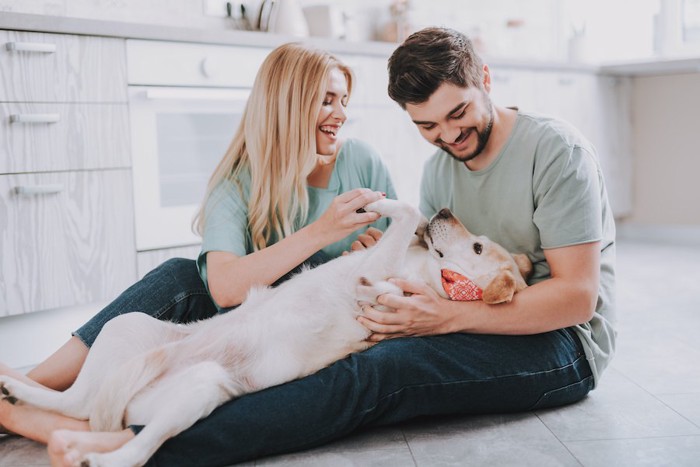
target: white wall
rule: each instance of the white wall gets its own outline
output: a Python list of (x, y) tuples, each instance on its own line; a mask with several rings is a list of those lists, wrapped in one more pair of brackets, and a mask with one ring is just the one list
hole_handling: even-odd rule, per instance
[(634, 78), (633, 83), (633, 100), (632, 104), (633, 120), (634, 184), (633, 188), (634, 198), (633, 214), (629, 221), (640, 224), (668, 224), (700, 227), (700, 118), (698, 114), (700, 107), (700, 73), (690, 74)]

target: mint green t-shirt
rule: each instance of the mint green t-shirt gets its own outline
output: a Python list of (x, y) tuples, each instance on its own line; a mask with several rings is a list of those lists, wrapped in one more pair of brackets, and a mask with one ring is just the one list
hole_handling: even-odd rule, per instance
[[(253, 244), (248, 222), (248, 201), (250, 194), (250, 174), (247, 172), (238, 179), (241, 189), (233, 181), (226, 181), (214, 191), (206, 208), (206, 215), (202, 246), (197, 263), (202, 280), (207, 284), (206, 252), (214, 251), (223, 251), (232, 253), (238, 256), (244, 256), (253, 252)], [(388, 198), (396, 199), (396, 194), (387, 169), (377, 152), (369, 145), (359, 140), (347, 139), (339, 151), (327, 188), (308, 187), (309, 205), (309, 214), (305, 223), (298, 222), (297, 230), (317, 220), (326, 210), (336, 196), (356, 188), (366, 188), (386, 193)], [(344, 239), (325, 247), (313, 257), (315, 262), (321, 262), (337, 257), (344, 251), (349, 250), (351, 244), (367, 227), (363, 227)], [(383, 231), (388, 227), (388, 219), (382, 218), (371, 225)], [(280, 239), (273, 239), (272, 244)]]
[(426, 162), (421, 184), (421, 210), (428, 218), (444, 207), (449, 207), (472, 233), (489, 237), (514, 253), (526, 253), (533, 262), (534, 272), (529, 282), (535, 283), (550, 278), (550, 269), (543, 250), (597, 241), (601, 241), (600, 287), (596, 310), (592, 321), (574, 328), (583, 344), (596, 384), (614, 352), (615, 336), (615, 273), (615, 227), (600, 166), (594, 148), (575, 128), (564, 122), (540, 115), (519, 112), (511, 135), (497, 158), (484, 170), (472, 171), (441, 149)]

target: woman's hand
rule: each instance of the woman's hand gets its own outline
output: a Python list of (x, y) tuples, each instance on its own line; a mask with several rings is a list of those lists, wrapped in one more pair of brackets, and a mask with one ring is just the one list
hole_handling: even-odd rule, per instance
[(344, 193), (335, 197), (327, 209), (313, 224), (319, 233), (326, 236), (328, 244), (336, 242), (346, 237), (353, 232), (375, 221), (381, 217), (379, 214), (372, 212), (365, 212), (361, 209), (368, 204), (383, 198), (386, 194), (365, 188), (359, 188)]
[(390, 294), (380, 295), (377, 300), (379, 304), (389, 308), (389, 311), (380, 311), (369, 305), (362, 306), (364, 314), (357, 318), (360, 323), (372, 332), (367, 341), (378, 342), (386, 339), (411, 336), (423, 336), (445, 334), (452, 332), (453, 313), (448, 300), (441, 297), (429, 286), (423, 282), (409, 281), (401, 279), (392, 279), (389, 281), (400, 287), (408, 296), (401, 296)]

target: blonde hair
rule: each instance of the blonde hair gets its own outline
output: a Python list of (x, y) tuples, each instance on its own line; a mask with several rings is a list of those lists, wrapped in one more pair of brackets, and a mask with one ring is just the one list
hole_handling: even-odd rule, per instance
[(216, 201), (212, 194), (225, 181), (232, 181), (243, 194), (238, 178), (247, 168), (250, 172), (250, 197), (248, 201), (248, 224), (251, 234), (254, 251), (266, 248), (275, 234), (278, 240), (295, 232), (295, 221), (307, 222), (308, 210), (307, 178), (316, 166), (316, 124), (323, 100), (330, 71), (337, 68), (343, 72), (347, 80), (348, 96), (352, 88), (352, 74), (349, 68), (328, 52), (292, 43), (275, 48), (267, 57), (259, 70), (244, 110), (240, 124), (227, 151), (210, 178), (204, 200), (193, 222), (194, 230), (203, 236), (207, 212)]

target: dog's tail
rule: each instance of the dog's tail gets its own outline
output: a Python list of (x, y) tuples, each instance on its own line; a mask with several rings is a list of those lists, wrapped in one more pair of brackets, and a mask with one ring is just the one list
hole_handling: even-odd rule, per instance
[(136, 394), (164, 373), (173, 359), (177, 357), (177, 347), (170, 344), (152, 350), (142, 355), (137, 356), (126, 362), (116, 371), (110, 373), (103, 382), (95, 398), (95, 402), (89, 420), (91, 431), (117, 431), (123, 429), (127, 406)]

